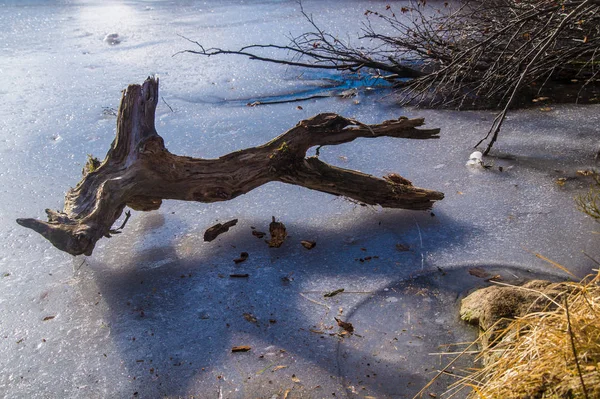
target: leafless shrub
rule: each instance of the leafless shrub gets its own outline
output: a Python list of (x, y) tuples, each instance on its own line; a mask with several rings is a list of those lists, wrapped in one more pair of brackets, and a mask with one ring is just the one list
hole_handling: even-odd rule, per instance
[(243, 55), (256, 60), (309, 68), (333, 69), (354, 72), (363, 70), (396, 83), (400, 103), (433, 107), (472, 108), (497, 108), (502, 109), (486, 136), (478, 145), (489, 139), (485, 153), (490, 152), (508, 110), (515, 105), (524, 93), (534, 94), (546, 86), (559, 81), (577, 82), (580, 91), (599, 82), (600, 63), (600, 0), (470, 0), (448, 2), (417, 0), (400, 5), (390, 4), (380, 11), (366, 10), (361, 32), (355, 44), (342, 40), (319, 26), (300, 4), (302, 13), (309, 23), (311, 30), (298, 36), (289, 36), (289, 45), (253, 44), (237, 50), (207, 48), (194, 40), (200, 49), (182, 51), (207, 56), (230, 54)]

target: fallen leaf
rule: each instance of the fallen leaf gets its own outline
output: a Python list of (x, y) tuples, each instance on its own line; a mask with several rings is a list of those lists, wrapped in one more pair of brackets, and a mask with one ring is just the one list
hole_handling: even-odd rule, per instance
[(252, 235), (260, 239), (262, 239), (266, 234), (267, 233), (261, 232), (254, 230), (253, 232), (252, 230)]
[(544, 112), (548, 112), (553, 110), (553, 108), (551, 107), (544, 107), (540, 108), (540, 111)]
[(272, 371), (273, 372), (274, 372), (281, 369), (287, 368), (289, 366), (283, 365), (277, 365), (279, 366), (275, 366)]
[(257, 319), (253, 314), (249, 313), (244, 313), (243, 316), (247, 321), (253, 323), (257, 323)]
[(342, 328), (347, 332), (351, 334), (354, 332), (354, 328), (352, 324), (348, 322), (345, 322), (337, 318), (334, 318), (338, 325), (338, 326)]
[(577, 175), (584, 176), (593, 176), (595, 174), (594, 171), (590, 170), (577, 170)]
[(301, 240), (301, 245), (307, 249), (309, 249), (309, 250), (315, 247), (316, 246), (316, 242), (315, 241)]
[(489, 282), (490, 281), (502, 281), (503, 279), (501, 275), (500, 274), (496, 274), (491, 277), (487, 278), (485, 281)]
[(399, 243), (395, 245), (397, 250), (403, 252), (411, 250), (409, 246), (404, 244)]
[(54, 319), (57, 316), (52, 315), (54, 316), (47, 316), (43, 318), (43, 321), (46, 321)]
[(268, 241), (269, 247), (273, 247), (278, 248), (282, 245), (287, 236), (285, 225), (281, 222), (277, 222), (273, 215), (269, 228), (270, 233), (271, 237), (270, 241)]
[(283, 395), (283, 399), (287, 399), (288, 396), (291, 391), (291, 389), (287, 389), (284, 393)]
[(296, 383), (300, 383), (301, 382), (299, 378), (295, 376), (297, 375), (293, 374), (291, 378), (292, 378), (292, 381)]
[(303, 110), (303, 108), (304, 107), (300, 106), (295, 107), (299, 110)]
[(560, 186), (564, 186), (567, 180), (567, 178), (563, 177), (561, 177), (556, 179), (555, 183)]
[(326, 293), (322, 296), (327, 297), (331, 297), (335, 296), (340, 293), (344, 292), (344, 288), (340, 288), (340, 289), (335, 290), (331, 292)]
[(231, 351), (234, 352), (246, 352), (251, 350), (251, 347), (246, 345), (242, 345), (240, 346), (236, 346), (232, 347)]
[(237, 264), (243, 262), (248, 259), (249, 255), (247, 252), (241, 252), (240, 255), (240, 257), (236, 259), (234, 259), (234, 262)]
[(204, 241), (207, 242), (213, 241), (215, 239), (221, 234), (227, 232), (229, 228), (237, 224), (238, 219), (234, 219), (223, 224), (219, 223), (211, 227), (205, 231), (204, 237)]
[(489, 275), (486, 271), (480, 268), (472, 268), (468, 270), (469, 274), (479, 278), (487, 278)]

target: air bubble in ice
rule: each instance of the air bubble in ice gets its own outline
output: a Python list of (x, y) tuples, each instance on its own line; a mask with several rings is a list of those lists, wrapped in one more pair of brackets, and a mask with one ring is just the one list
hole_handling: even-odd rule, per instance
[(116, 45), (121, 43), (121, 39), (118, 33), (110, 33), (105, 36), (103, 40), (106, 43), (110, 45)]

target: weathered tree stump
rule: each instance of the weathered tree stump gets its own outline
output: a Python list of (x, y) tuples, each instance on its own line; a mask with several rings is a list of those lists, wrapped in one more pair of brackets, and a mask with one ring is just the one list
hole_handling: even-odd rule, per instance
[(63, 212), (46, 209), (48, 222), (32, 219), (17, 219), (18, 223), (41, 234), (59, 249), (74, 255), (90, 255), (99, 239), (110, 236), (111, 227), (127, 206), (135, 210), (146, 211), (159, 209), (163, 199), (209, 202), (230, 200), (268, 182), (277, 181), (301, 186), (335, 195), (347, 197), (362, 203), (394, 208), (421, 210), (430, 208), (434, 202), (445, 197), (439, 192), (415, 187), (407, 180), (395, 175), (387, 179), (381, 179), (365, 174), (328, 165), (315, 157), (306, 157), (307, 150), (312, 147), (345, 143), (360, 137), (372, 138), (384, 136), (418, 139), (438, 139), (439, 129), (416, 129), (424, 123), (424, 119), (408, 119), (404, 117), (374, 125), (369, 125), (331, 113), (320, 114), (301, 122), (280, 136), (263, 145), (234, 152), (215, 159), (200, 159), (175, 155), (169, 152), (155, 129), (155, 111), (158, 100), (158, 78), (149, 78), (141, 85), (130, 85), (123, 94), (118, 112), (116, 137), (103, 162), (85, 169), (83, 180), (67, 193)]

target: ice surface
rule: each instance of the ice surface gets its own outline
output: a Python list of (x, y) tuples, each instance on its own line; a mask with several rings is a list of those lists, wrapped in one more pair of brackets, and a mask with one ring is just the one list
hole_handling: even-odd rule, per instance
[[(578, 276), (588, 274), (595, 265), (585, 254), (600, 259), (597, 225), (575, 209), (573, 198), (588, 189), (589, 180), (575, 171), (594, 167), (593, 156), (598, 144), (599, 106), (557, 106), (548, 113), (535, 108), (510, 114), (492, 157), (482, 159), (491, 169), (465, 167), (472, 146), (486, 132), (495, 115), (490, 112), (463, 112), (399, 109), (384, 89), (373, 93), (360, 89), (354, 99), (328, 98), (297, 103), (247, 107), (248, 102), (339, 91), (368, 84), (330, 72), (309, 72), (233, 57), (207, 58), (175, 53), (191, 46), (181, 35), (208, 46), (233, 47), (256, 42), (286, 44), (285, 36), (307, 28), (295, 1), (136, 1), (116, 2), (70, 1), (3, 1), (0, 6), (2, 56), (0, 60), (0, 204), (0, 396), (10, 398), (200, 397), (205, 398), (281, 398), (290, 389), (289, 397), (412, 397), (448, 358), (428, 354), (445, 351), (442, 345), (473, 340), (475, 332), (457, 320), (458, 299), (470, 288), (487, 283), (468, 274), (467, 269), (481, 265), (508, 278), (560, 273), (532, 253), (539, 253), (562, 264)], [(420, 186), (442, 191), (447, 195), (430, 213), (377, 209), (293, 186), (270, 183), (230, 202), (212, 204), (165, 202), (158, 212), (135, 213), (122, 234), (100, 241), (92, 257), (72, 257), (56, 250), (42, 237), (15, 224), (16, 217), (42, 216), (44, 208), (62, 209), (64, 192), (77, 182), (88, 153), (103, 157), (114, 137), (115, 119), (109, 108), (117, 108), (121, 90), (129, 83), (141, 83), (150, 73), (161, 76), (161, 99), (157, 112), (157, 128), (171, 152), (199, 157), (216, 157), (235, 150), (264, 143), (306, 118), (321, 112), (336, 112), (371, 124), (403, 115), (425, 117), (428, 126), (442, 128), (441, 140), (360, 139), (352, 143), (321, 149), (321, 160), (380, 176), (395, 171)], [(360, 30), (358, 21), (366, 8), (385, 7), (385, 1), (304, 1), (305, 9), (343, 38)], [(272, 249), (251, 234), (251, 226), (265, 232), (273, 215), (286, 224), (290, 237), (281, 249)], [(241, 222), (211, 244), (201, 241), (206, 227), (237, 217)], [(357, 335), (340, 339), (334, 316), (353, 323)], [(440, 394), (453, 380), (445, 378), (427, 392)], [(230, 353), (234, 345), (251, 345), (250, 353)], [(310, 252), (298, 243), (304, 239), (318, 242)], [(251, 256), (238, 266), (233, 262), (243, 250)], [(341, 287), (346, 291), (330, 299), (322, 296)], [(108, 44), (104, 38), (117, 33), (120, 43)], [(248, 273), (248, 278), (229, 278), (231, 273)]]

